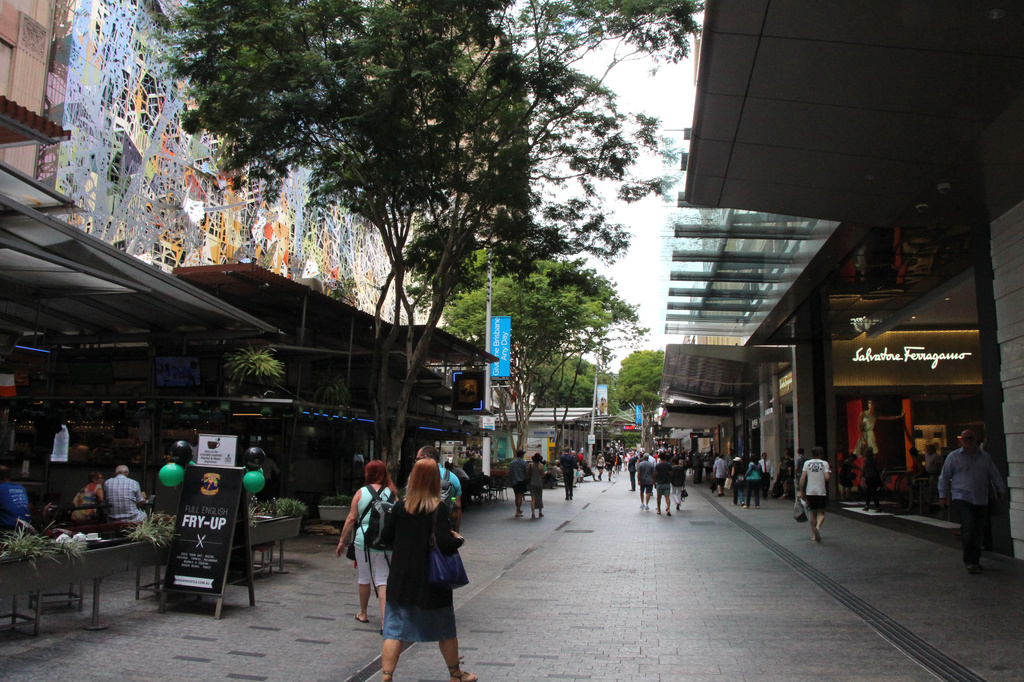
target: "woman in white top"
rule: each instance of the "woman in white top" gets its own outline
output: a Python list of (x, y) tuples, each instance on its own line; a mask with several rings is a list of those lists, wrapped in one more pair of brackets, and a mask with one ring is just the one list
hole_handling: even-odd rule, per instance
[(340, 558), (345, 555), (350, 535), (354, 533), (354, 541), (360, 603), (360, 612), (354, 617), (363, 624), (368, 622), (367, 610), (372, 583), (378, 597), (382, 624), (384, 618), (386, 595), (386, 588), (390, 567), (391, 552), (365, 548), (364, 538), (369, 522), (369, 507), (374, 496), (370, 489), (379, 493), (380, 497), (393, 502), (397, 501), (397, 490), (389, 475), (383, 461), (374, 460), (367, 463), (364, 468), (364, 480), (368, 484), (355, 493), (336, 550), (336, 556)]

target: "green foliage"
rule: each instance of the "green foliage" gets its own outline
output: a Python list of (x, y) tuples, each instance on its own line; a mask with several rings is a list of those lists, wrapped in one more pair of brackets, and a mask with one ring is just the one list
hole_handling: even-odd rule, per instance
[(224, 366), (226, 376), (232, 381), (240, 383), (245, 381), (249, 381), (262, 385), (273, 385), (283, 379), (285, 372), (285, 366), (283, 362), (275, 358), (273, 349), (263, 347), (249, 346), (227, 354)]
[(618, 398), (623, 403), (644, 406), (645, 418), (661, 403), (660, 391), (664, 362), (664, 351), (640, 350), (632, 353), (622, 361), (616, 384)]
[(76, 559), (85, 551), (85, 543), (76, 541), (58, 542), (44, 534), (37, 534), (24, 528), (20, 528), (14, 531), (0, 535), (0, 558), (11, 559), (25, 559), (33, 562), (40, 558), (57, 559), (61, 557)]
[[(368, 220), (380, 234), (391, 268), (379, 291), (373, 380), (369, 382), (381, 449), (392, 466), (397, 458), (415, 378), (426, 359), (431, 336), (452, 293), (470, 275), (473, 252), (486, 245), (507, 272), (525, 273), (536, 258), (561, 258), (587, 253), (610, 262), (627, 247), (627, 229), (606, 219), (598, 184), (614, 183), (621, 199), (634, 202), (658, 188), (658, 179), (634, 178), (629, 171), (643, 148), (655, 149), (656, 120), (619, 113), (614, 96), (599, 79), (580, 72), (579, 63), (598, 54), (609, 55), (609, 68), (640, 53), (673, 62), (685, 56), (701, 3), (694, 0), (541, 0), (523, 3), (506, 0), (421, 0), (415, 3), (370, 2), (365, 0), (194, 0), (181, 4), (166, 36), (167, 54), (178, 75), (188, 80), (194, 107), (183, 116), (186, 131), (207, 130), (223, 139), (220, 162), (226, 170), (243, 169), (273, 191), (289, 168), (312, 168), (311, 187), (315, 201), (337, 203)], [(405, 344), (408, 359), (404, 382), (381, 382), (391, 352)], [(413, 318), (422, 295), (424, 328), (413, 343), (396, 323)]]
[(153, 514), (142, 522), (125, 529), (124, 534), (133, 541), (140, 542), (147, 542), (159, 548), (169, 547), (175, 536), (175, 517), (162, 514)]
[(320, 506), (347, 506), (351, 504), (352, 496), (343, 494), (337, 494), (335, 495), (322, 495), (318, 504)]
[(313, 393), (313, 401), (322, 404), (336, 406), (348, 406), (351, 401), (349, 389), (344, 375), (339, 372), (327, 372), (319, 377)]
[[(521, 446), (529, 416), (535, 407), (588, 406), (592, 404), (594, 367), (582, 359), (584, 355), (598, 353), (611, 344), (616, 333), (629, 337), (640, 336), (636, 308), (619, 298), (614, 284), (591, 269), (581, 259), (565, 262), (539, 261), (532, 265), (532, 273), (522, 277), (501, 276), (493, 282), (492, 313), (511, 316), (511, 348), (512, 374), (506, 399), (515, 410), (519, 429), (517, 448)], [(468, 341), (483, 345), (486, 288), (478, 288), (457, 296), (445, 311), (445, 327), (447, 331)]]

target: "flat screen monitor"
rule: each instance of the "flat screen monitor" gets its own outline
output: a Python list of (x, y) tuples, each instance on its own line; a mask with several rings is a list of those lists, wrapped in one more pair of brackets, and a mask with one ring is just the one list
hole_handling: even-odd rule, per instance
[(155, 382), (157, 388), (172, 387), (199, 387), (201, 378), (199, 358), (194, 356), (157, 356), (155, 360)]
[(91, 361), (75, 360), (68, 363), (70, 377), (72, 385), (106, 385), (114, 383), (113, 369), (111, 363), (106, 361)]

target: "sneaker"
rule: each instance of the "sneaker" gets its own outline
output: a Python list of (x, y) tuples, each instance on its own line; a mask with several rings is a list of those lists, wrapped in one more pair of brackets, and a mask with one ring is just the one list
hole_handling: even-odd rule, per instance
[(749, 506), (747, 505), (743, 505), (742, 508), (745, 509), (749, 509)]
[(647, 508), (645, 506), (642, 502), (640, 505), (640, 509), (643, 510)]

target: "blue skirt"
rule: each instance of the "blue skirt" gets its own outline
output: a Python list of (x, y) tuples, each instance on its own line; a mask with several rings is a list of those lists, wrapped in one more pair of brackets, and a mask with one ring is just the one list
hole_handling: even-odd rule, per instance
[(425, 610), (413, 606), (386, 601), (383, 629), (383, 638), (407, 642), (432, 642), (455, 638), (457, 633), (453, 606)]

